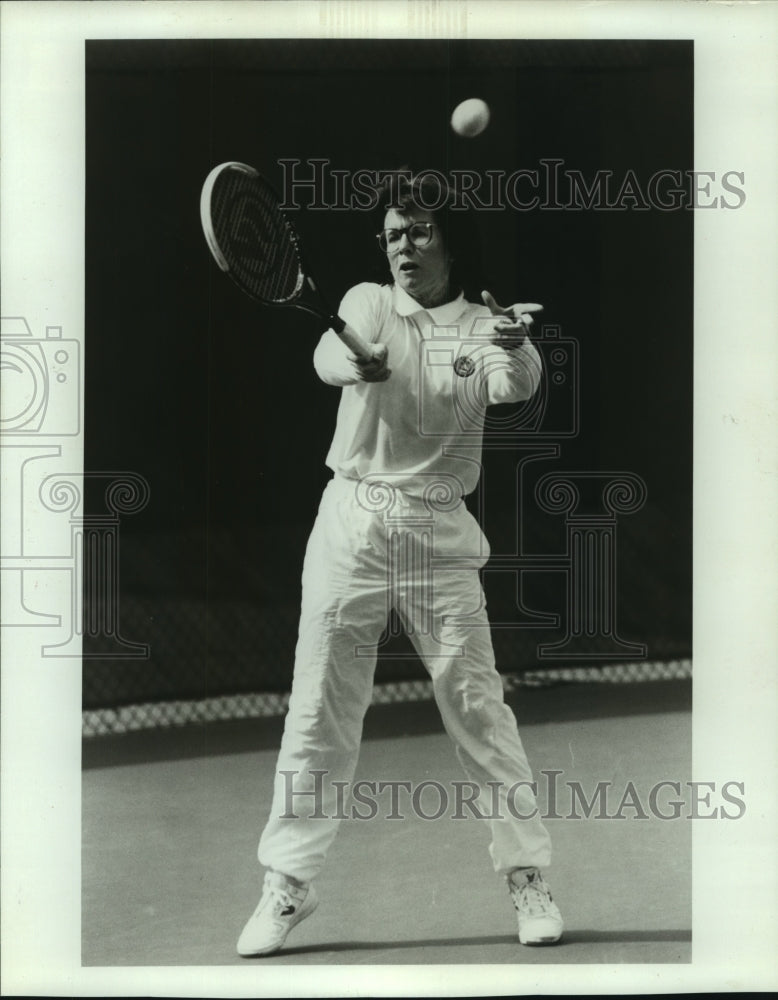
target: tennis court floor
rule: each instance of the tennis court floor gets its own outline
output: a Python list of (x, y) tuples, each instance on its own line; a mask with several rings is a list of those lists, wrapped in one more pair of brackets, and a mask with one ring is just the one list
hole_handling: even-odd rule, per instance
[[(687, 680), (636, 684), (576, 684), (518, 691), (510, 697), (539, 787), (540, 808), (547, 814), (552, 781), (559, 818), (546, 819), (556, 852), (548, 878), (566, 921), (565, 941), (554, 948), (528, 949), (517, 944), (514, 913), (504, 885), (490, 869), (488, 824), (475, 818), (453, 820), (453, 783), (464, 778), (433, 703), (374, 706), (368, 713), (357, 779), (438, 783), (452, 793), (450, 807), (437, 819), (423, 819), (401, 798), (402, 820), (390, 820), (385, 807), (374, 820), (345, 819), (317, 886), (321, 901), (318, 910), (291, 933), (284, 951), (273, 957), (246, 961), (235, 954), (237, 936), (261, 894), (256, 844), (269, 807), (274, 765), (282, 726), (281, 719), (244, 720), (87, 739), (84, 743), (82, 961), (85, 966), (311, 965), (330, 964), (682, 963), (691, 961), (691, 822), (658, 818), (648, 805), (649, 791), (661, 781), (685, 782), (691, 778), (691, 685)], [(569, 789), (577, 781), (589, 800), (599, 782), (607, 782), (605, 813), (623, 818), (584, 818)], [(638, 797), (638, 808), (621, 804), (630, 781)], [(433, 789), (421, 811), (433, 815), (440, 804)], [(665, 791), (654, 804), (667, 814), (672, 796)]]

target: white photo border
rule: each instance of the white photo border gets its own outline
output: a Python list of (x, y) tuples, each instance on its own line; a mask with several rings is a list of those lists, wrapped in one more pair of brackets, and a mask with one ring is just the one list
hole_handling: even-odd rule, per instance
[[(778, 484), (776, 473), (777, 251), (778, 7), (768, 2), (742, 5), (630, 0), (601, 4), (561, 0), (509, 0), (484, 4), (408, 2), (96, 2), (2, 2), (0, 49), (2, 113), (2, 254), (4, 315), (24, 315), (34, 332), (57, 326), (84, 345), (84, 40), (102, 38), (351, 37), (592, 38), (693, 39), (695, 44), (695, 166), (699, 170), (744, 172), (747, 201), (738, 211), (699, 210), (695, 213), (694, 604), (694, 777), (744, 781), (747, 812), (737, 823), (696, 824), (693, 833), (693, 961), (687, 966), (458, 966), (450, 978), (441, 967), (393, 967), (237, 968), (82, 968), (80, 964), (80, 660), (43, 660), (35, 630), (18, 628), (3, 636), (2, 725), (3, 795), (3, 992), (7, 994), (215, 996), (488, 995), (721, 991), (776, 988), (776, 760), (776, 595)], [(62, 471), (82, 469), (83, 453), (80, 435), (61, 440)]]

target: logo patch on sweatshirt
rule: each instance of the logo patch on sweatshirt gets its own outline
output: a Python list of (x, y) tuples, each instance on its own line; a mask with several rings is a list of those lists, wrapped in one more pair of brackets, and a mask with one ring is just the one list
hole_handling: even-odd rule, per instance
[(456, 374), (461, 377), (469, 377), (475, 370), (475, 363), (470, 357), (464, 356), (459, 356), (454, 362), (453, 367)]

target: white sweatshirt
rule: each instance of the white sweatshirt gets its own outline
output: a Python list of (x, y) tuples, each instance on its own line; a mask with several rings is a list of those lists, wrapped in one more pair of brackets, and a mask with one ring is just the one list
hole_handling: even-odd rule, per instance
[(338, 311), (339, 316), (368, 342), (386, 344), (391, 375), (385, 382), (362, 382), (349, 356), (350, 351), (331, 329), (324, 333), (314, 353), (314, 367), (324, 383), (343, 387), (334, 437), (326, 461), (335, 474), (357, 480), (381, 480), (382, 474), (395, 486), (410, 494), (422, 495), (436, 477), (459, 486), (464, 496), (475, 488), (479, 479), (485, 409), (489, 405), (522, 401), (531, 397), (540, 383), (541, 360), (528, 337), (519, 349), (507, 351), (488, 342), (495, 320), (486, 306), (468, 303), (463, 296), (434, 309), (424, 309), (400, 287), (362, 283), (347, 291)]

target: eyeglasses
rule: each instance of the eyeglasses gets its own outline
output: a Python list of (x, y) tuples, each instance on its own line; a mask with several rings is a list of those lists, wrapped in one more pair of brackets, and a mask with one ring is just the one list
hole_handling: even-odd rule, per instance
[(382, 230), (377, 236), (380, 247), (386, 253), (395, 253), (399, 251), (403, 234), (407, 234), (409, 242), (416, 247), (421, 247), (430, 243), (434, 224), (427, 222), (414, 222), (409, 226), (397, 229), (393, 228)]

